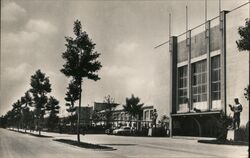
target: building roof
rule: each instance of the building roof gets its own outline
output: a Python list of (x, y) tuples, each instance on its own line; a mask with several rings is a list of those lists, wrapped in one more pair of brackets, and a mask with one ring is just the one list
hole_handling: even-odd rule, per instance
[(143, 111), (145, 109), (153, 109), (155, 107), (152, 105), (150, 106), (144, 106), (142, 107)]

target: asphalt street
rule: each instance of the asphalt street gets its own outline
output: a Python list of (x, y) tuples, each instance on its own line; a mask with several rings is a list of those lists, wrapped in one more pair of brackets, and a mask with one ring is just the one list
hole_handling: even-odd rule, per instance
[(3, 158), (103, 158), (156, 158), (179, 157), (191, 158), (196, 157), (204, 158), (207, 157), (230, 157), (234, 158), (243, 157), (248, 157), (248, 146), (242, 146), (220, 145), (198, 143), (197, 140), (165, 138), (145, 137), (134, 137), (106, 135), (81, 135), (81, 141), (96, 144), (112, 147), (116, 149), (111, 151), (101, 150), (87, 149), (74, 146), (55, 141), (52, 139), (68, 139), (75, 140), (77, 136), (73, 135), (63, 134), (42, 132), (43, 135), (52, 136), (48, 138), (43, 138), (11, 131), (4, 129), (0, 129), (0, 157)]

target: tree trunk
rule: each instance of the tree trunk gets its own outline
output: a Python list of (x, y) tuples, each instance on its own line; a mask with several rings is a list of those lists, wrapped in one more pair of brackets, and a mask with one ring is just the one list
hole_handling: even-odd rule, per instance
[(73, 112), (71, 112), (70, 124), (71, 128), (70, 133), (73, 133), (74, 128), (73, 125)]
[(18, 124), (18, 131), (19, 133), (20, 125), (20, 121)]
[(29, 123), (29, 124), (30, 134), (32, 130), (31, 126), (31, 123)]
[(81, 101), (82, 86), (82, 79), (80, 79), (80, 87), (79, 92), (80, 90), (79, 96), (80, 94), (79, 99), (79, 103), (78, 114), (77, 117), (78, 115), (77, 124), (77, 142), (80, 143), (80, 115)]
[(139, 120), (139, 115), (137, 114), (136, 118), (137, 116), (137, 128), (136, 126), (138, 132), (140, 130), (139, 127), (140, 129)]
[(130, 115), (129, 118), (130, 120), (129, 127), (132, 127), (132, 115), (128, 114)]
[(38, 124), (37, 128), (38, 126), (39, 137), (41, 134), (41, 118), (39, 118), (38, 123)]

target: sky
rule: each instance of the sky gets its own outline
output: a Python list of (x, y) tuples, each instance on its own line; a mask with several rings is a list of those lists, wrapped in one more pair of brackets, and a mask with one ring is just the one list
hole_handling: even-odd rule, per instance
[[(1, 0), (1, 78), (0, 115), (2, 115), (12, 108), (12, 104), (23, 96), (26, 91), (30, 89), (30, 76), (34, 74), (36, 70), (40, 69), (48, 76), (52, 85), (52, 92), (47, 95), (52, 95), (60, 101), (61, 108), (60, 115), (66, 116), (64, 96), (70, 79), (64, 76), (60, 71), (64, 62), (61, 56), (65, 49), (65, 36), (73, 36), (73, 22), (77, 19), (81, 21), (84, 30), (88, 33), (90, 37), (96, 44), (96, 51), (101, 54), (99, 60), (103, 66), (98, 73), (101, 79), (97, 82), (84, 79), (82, 99), (83, 105), (88, 105), (92, 106), (94, 102), (102, 102), (104, 97), (108, 95), (114, 98), (117, 103), (121, 104), (125, 104), (125, 98), (129, 97), (133, 94), (141, 99), (141, 102), (147, 105), (154, 105), (158, 110), (161, 115), (168, 114), (169, 99), (169, 74), (170, 76), (168, 44), (154, 50), (154, 47), (168, 40), (169, 34), (169, 13), (172, 13), (172, 35), (179, 35), (185, 31), (185, 6), (188, 5), (189, 29), (204, 22), (204, 0), (173, 0), (145, 1), (141, 0), (135, 1), (130, 0), (120, 1), (109, 0), (105, 1), (97, 0), (99, 1), (75, 0), (70, 1), (58, 0)], [(218, 15), (218, 0), (211, 0), (207, 2), (208, 20)], [(221, 8), (230, 10), (248, 1), (249, 0), (221, 0)]]

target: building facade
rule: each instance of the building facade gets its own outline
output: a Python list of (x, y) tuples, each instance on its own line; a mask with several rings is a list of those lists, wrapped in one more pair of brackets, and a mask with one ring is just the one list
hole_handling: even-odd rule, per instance
[(140, 127), (151, 127), (152, 123), (152, 115), (154, 108), (153, 106), (143, 106), (142, 109), (142, 113), (139, 118), (134, 118), (136, 117), (131, 116), (125, 111), (121, 108), (114, 110), (113, 115), (113, 122), (116, 127), (121, 125), (128, 126), (136, 127), (136, 122), (140, 122)]
[[(205, 22), (205, 24), (199, 26), (194, 29), (189, 30), (184, 34), (180, 36), (174, 36), (170, 38), (169, 46), (169, 50), (171, 57), (171, 80), (170, 105), (171, 127), (171, 135), (214, 137), (218, 136), (219, 130), (215, 121), (219, 119), (221, 113), (230, 114), (228, 103), (233, 104), (233, 99), (238, 98), (246, 105), (242, 107), (248, 112), (248, 104), (244, 97), (244, 86), (246, 87), (249, 83), (249, 71), (239, 75), (238, 70), (231, 67), (237, 64), (237, 68), (247, 70), (248, 65), (242, 66), (240, 62), (247, 63), (248, 58), (239, 57), (239, 56), (235, 41), (240, 37), (230, 39), (226, 36), (232, 36), (232, 34), (237, 34), (237, 29), (240, 23), (236, 25), (232, 24), (233, 17), (237, 17), (236, 15), (240, 14), (242, 18), (239, 19), (242, 20), (241, 24), (245, 24), (243, 19), (249, 17), (249, 6), (248, 5), (231, 12), (227, 11), (222, 11), (219, 16)], [(243, 124), (245, 124), (249, 116), (247, 112), (244, 112)], [(242, 61), (237, 61), (237, 58), (244, 60)], [(236, 60), (235, 62), (233, 59), (233, 55)], [(233, 72), (236, 76), (232, 77)], [(239, 78), (245, 78), (240, 81)], [(234, 86), (230, 85), (235, 82)]]
[[(141, 126), (139, 127), (147, 126), (145, 127), (150, 127), (152, 124), (152, 115), (154, 108), (153, 106), (143, 106), (142, 109), (142, 114), (138, 117), (140, 118), (136, 118), (132, 116), (131, 116), (125, 111), (124, 110), (123, 106), (116, 103), (114, 103), (115, 107), (111, 109), (112, 116), (110, 122), (114, 127), (125, 126), (136, 127), (136, 123), (139, 122), (140, 122)], [(98, 120), (98, 124), (102, 124), (105, 125), (106, 121), (105, 113), (110, 110), (106, 104), (107, 103), (99, 103), (95, 102), (94, 105), (94, 111), (96, 111), (100, 117), (100, 120)]]
[[(92, 107), (87, 106), (84, 106), (80, 107), (80, 125), (84, 126), (88, 126), (91, 125), (91, 119), (93, 111), (93, 107), (91, 106)], [(76, 107), (76, 114), (78, 113), (79, 109), (79, 107)]]

